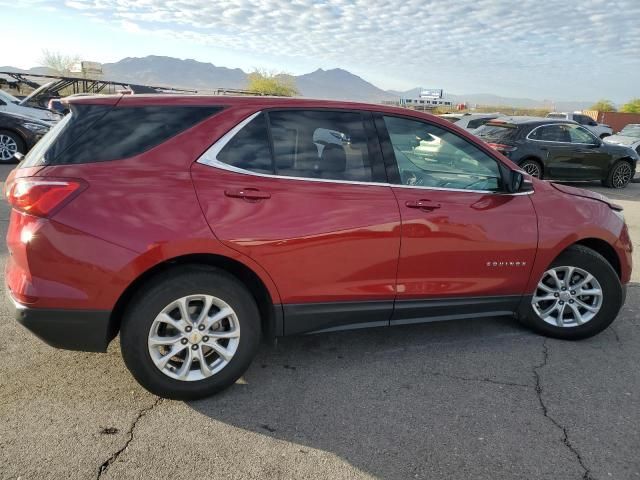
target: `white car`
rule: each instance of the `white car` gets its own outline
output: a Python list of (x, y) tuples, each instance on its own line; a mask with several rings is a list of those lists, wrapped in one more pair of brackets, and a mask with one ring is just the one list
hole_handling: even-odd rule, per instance
[(618, 145), (622, 145), (633, 149), (640, 154), (640, 124), (627, 124), (621, 131), (614, 135), (605, 138), (604, 142)]
[(461, 114), (452, 113), (439, 115), (442, 118), (449, 121), (466, 130), (472, 132), (486, 123), (491, 120), (504, 116), (499, 113), (467, 113)]
[(609, 125), (601, 124), (597, 122), (587, 115), (577, 112), (572, 113), (564, 112), (554, 112), (547, 114), (546, 118), (573, 120), (589, 130), (597, 136), (602, 139), (613, 134), (613, 130)]
[(3, 112), (20, 115), (26, 117), (32, 118), (50, 123), (54, 123), (61, 119), (61, 115), (46, 109), (24, 106), (19, 99), (0, 89), (0, 112)]

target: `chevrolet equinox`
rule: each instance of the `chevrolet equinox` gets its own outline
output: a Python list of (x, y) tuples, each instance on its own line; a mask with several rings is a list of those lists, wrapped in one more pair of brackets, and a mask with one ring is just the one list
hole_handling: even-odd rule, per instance
[(261, 97), (139, 95), (82, 97), (70, 101), (70, 112), (29, 153), (6, 180), (6, 196), (12, 208), (7, 240), (10, 255), (6, 267), (6, 282), (19, 322), (52, 347), (103, 352), (118, 333), (125, 363), (138, 382), (154, 394), (179, 400), (208, 396), (234, 383), (247, 369), (262, 338), (371, 326), (392, 326), (419, 322), (511, 315), (541, 334), (563, 339), (579, 339), (597, 334), (612, 322), (622, 306), (631, 273), (631, 243), (620, 207), (599, 194), (532, 178), (496, 150), (446, 120), (415, 111), (378, 105)]

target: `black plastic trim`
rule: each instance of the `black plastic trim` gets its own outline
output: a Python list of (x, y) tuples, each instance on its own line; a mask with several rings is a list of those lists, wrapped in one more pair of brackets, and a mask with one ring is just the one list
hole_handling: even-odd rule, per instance
[(29, 308), (14, 301), (15, 317), (18, 322), (50, 346), (62, 349), (95, 352), (106, 352), (109, 343), (114, 336), (110, 323), (111, 312), (103, 310), (78, 310)]
[(332, 329), (349, 326), (353, 328), (363, 324), (388, 325), (389, 319), (393, 310), (393, 300), (386, 301), (350, 302), (315, 303), (303, 304), (283, 304), (284, 322), (284, 335), (290, 335)]
[(522, 296), (518, 295), (490, 297), (472, 297), (422, 300), (401, 300), (395, 302), (394, 312), (390, 322), (391, 325), (405, 324), (482, 317), (513, 315), (518, 309)]

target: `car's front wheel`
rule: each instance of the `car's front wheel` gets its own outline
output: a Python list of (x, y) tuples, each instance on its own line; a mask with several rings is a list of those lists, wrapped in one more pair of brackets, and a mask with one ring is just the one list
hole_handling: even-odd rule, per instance
[(619, 311), (624, 300), (622, 287), (615, 271), (605, 258), (591, 249), (578, 245), (574, 245), (561, 254), (542, 275), (530, 302), (523, 306), (520, 317), (524, 323), (540, 333), (551, 337), (572, 340), (590, 337), (602, 331), (612, 323)]
[(166, 398), (190, 400), (209, 396), (233, 384), (247, 369), (256, 352), (260, 337), (260, 317), (254, 298), (236, 278), (222, 270), (196, 267), (181, 267), (167, 271), (162, 278), (157, 278), (135, 296), (124, 316), (121, 331), (121, 347), (125, 364), (139, 383), (152, 393)]
[(618, 160), (613, 166), (608, 173), (606, 178), (602, 182), (604, 186), (617, 189), (624, 188), (629, 184), (633, 177), (633, 168), (630, 162), (623, 160)]

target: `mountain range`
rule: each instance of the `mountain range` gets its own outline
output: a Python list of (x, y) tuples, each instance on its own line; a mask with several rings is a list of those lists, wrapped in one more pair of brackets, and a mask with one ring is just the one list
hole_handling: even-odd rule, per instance
[[(163, 56), (148, 56), (142, 58), (128, 57), (116, 62), (103, 64), (103, 79), (120, 81), (157, 86), (165, 86), (201, 90), (213, 90), (219, 88), (243, 89), (247, 84), (247, 73), (240, 69), (232, 69), (190, 59), (181, 59)], [(314, 98), (371, 102), (377, 103), (386, 100), (397, 100), (401, 98), (415, 98), (419, 94), (420, 88), (403, 91), (383, 90), (360, 77), (344, 69), (336, 68), (327, 70), (318, 69), (313, 72), (293, 77), (297, 88), (302, 96)], [(514, 98), (485, 93), (477, 94), (452, 94), (445, 91), (445, 96), (454, 103), (466, 102), (473, 104), (498, 106), (505, 105), (524, 108), (551, 108), (553, 104), (547, 100), (538, 100), (527, 98)], [(588, 108), (593, 102), (562, 101), (553, 103), (556, 110), (579, 110)], [(39, 74), (51, 73), (44, 67), (37, 67), (27, 70), (23, 70), (12, 67), (0, 67), (0, 71), (12, 71)]]

